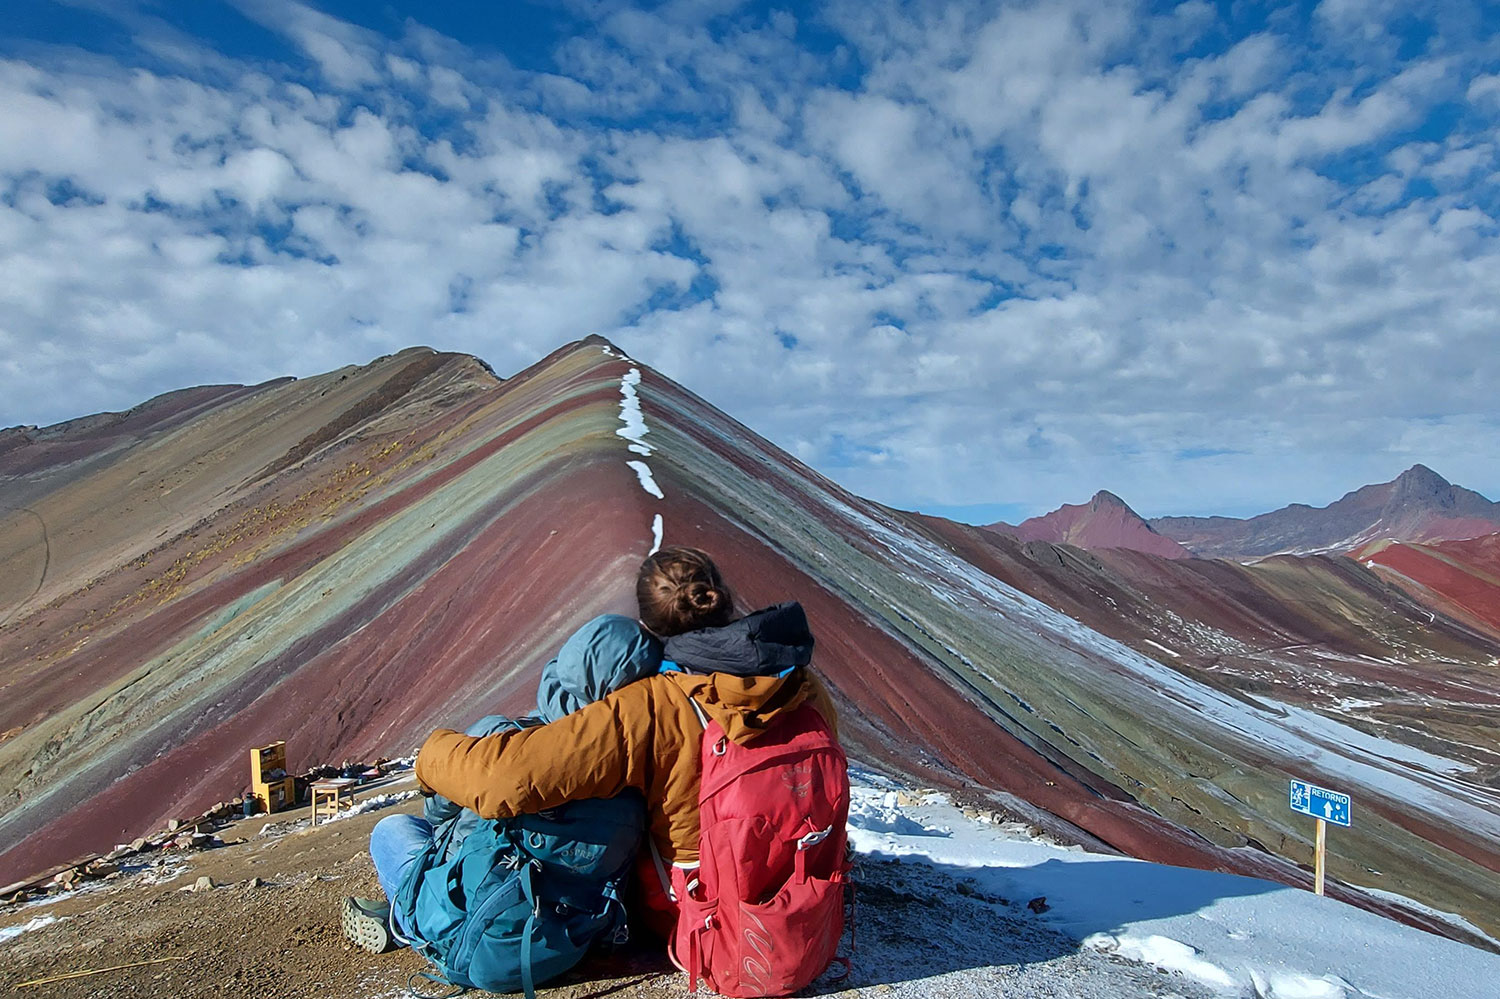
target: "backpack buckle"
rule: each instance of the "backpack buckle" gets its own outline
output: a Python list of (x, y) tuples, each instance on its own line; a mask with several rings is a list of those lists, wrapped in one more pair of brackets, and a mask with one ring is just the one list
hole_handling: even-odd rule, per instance
[(822, 842), (831, 834), (833, 827), (831, 824), (829, 827), (806, 834), (797, 840), (797, 849), (801, 851), (805, 850)]

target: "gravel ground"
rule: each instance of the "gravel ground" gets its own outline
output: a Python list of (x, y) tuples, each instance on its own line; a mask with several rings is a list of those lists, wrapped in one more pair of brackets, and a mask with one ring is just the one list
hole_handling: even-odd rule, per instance
[[(365, 847), (370, 827), (386, 812), (361, 815), (309, 830), (293, 811), (263, 834), (266, 818), (246, 820), (220, 834), (241, 842), (196, 854), (163, 857), (69, 896), (0, 908), (0, 929), (53, 920), (0, 943), (0, 989), (19, 997), (146, 999), (217, 997), (279, 999), (404, 996), (407, 978), (426, 964), (406, 950), (374, 957), (347, 945), (339, 934), (338, 909), (342, 896), (379, 894)], [(1208, 999), (1215, 994), (1189, 980), (1090, 950), (1052, 931), (1024, 903), (986, 895), (971, 883), (918, 863), (865, 859), (859, 864), (855, 970), (848, 982), (816, 982), (809, 995), (852, 997), (1004, 997), (1020, 999)], [(552, 999), (686, 996), (686, 977), (672, 969), (653, 947), (641, 945), (589, 961), (542, 994)], [(16, 987), (29, 980), (161, 959), (168, 960), (36, 986)], [(220, 886), (210, 891), (185, 891), (205, 875)]]

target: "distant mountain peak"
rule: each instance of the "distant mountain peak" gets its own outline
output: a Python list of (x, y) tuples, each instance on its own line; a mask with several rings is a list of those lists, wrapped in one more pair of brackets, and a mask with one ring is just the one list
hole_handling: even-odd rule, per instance
[(1180, 517), (1155, 518), (1150, 524), (1166, 536), (1179, 541), (1199, 556), (1237, 559), (1256, 558), (1278, 553), (1303, 554), (1347, 552), (1380, 540), (1419, 542), (1470, 539), (1500, 530), (1500, 505), (1473, 491), (1455, 485), (1424, 464), (1414, 464), (1391, 481), (1363, 486), (1322, 508), (1298, 503), (1248, 519)]
[(1403, 472), (1393, 481), (1394, 492), (1399, 496), (1421, 497), (1434, 495), (1453, 488), (1452, 484), (1441, 475), (1419, 462)]
[(1086, 549), (1125, 548), (1172, 559), (1190, 557), (1190, 552), (1176, 542), (1159, 534), (1120, 497), (1106, 490), (1100, 490), (1085, 504), (1063, 506), (1049, 514), (1029, 519), (1014, 527), (1004, 524), (991, 525), (992, 530), (1013, 535), (1020, 540), (1067, 544)]

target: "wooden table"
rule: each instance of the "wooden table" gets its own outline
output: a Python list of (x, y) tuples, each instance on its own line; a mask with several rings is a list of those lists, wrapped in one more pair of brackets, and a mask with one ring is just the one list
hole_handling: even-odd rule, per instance
[(324, 804), (328, 809), (327, 820), (336, 817), (341, 806), (345, 804), (353, 806), (353, 790), (360, 782), (355, 778), (333, 778), (313, 782), (310, 787), (313, 826), (317, 824)]

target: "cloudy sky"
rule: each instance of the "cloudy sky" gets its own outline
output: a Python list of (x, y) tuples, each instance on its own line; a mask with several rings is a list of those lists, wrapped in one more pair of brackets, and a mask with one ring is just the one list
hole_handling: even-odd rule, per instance
[(566, 341), (597, 331), (856, 491), (890, 504), (983, 521), (1027, 517), (1108, 487), (1144, 514), (1261, 512), (1296, 500), (1319, 505), (1422, 461), (1454, 481), (1500, 499), (1500, 16), (1495, 5), (1347, 0), (1273, 7), (1240, 2), (844, 3), (491, 3), (25, 0), (0, 20), (0, 425), (47, 424), (189, 385), (317, 373), (418, 343), (475, 353), (507, 375)]

